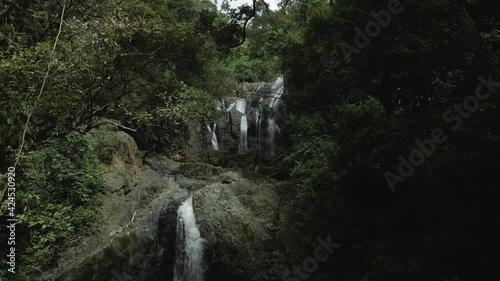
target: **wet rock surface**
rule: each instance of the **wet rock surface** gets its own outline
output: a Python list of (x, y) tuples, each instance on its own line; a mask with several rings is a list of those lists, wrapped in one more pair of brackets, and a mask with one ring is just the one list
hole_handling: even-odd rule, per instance
[(268, 246), (273, 237), (273, 230), (277, 224), (278, 200), (275, 181), (257, 176), (249, 176), (201, 162), (179, 163), (163, 155), (146, 155), (143, 162), (138, 156), (137, 146), (131, 145), (118, 145), (118, 151), (113, 156), (113, 162), (105, 175), (109, 193), (100, 210), (95, 232), (82, 240), (80, 244), (67, 250), (63, 255), (55, 269), (34, 280), (57, 280), (70, 281), (106, 280), (172, 281), (175, 260), (177, 212), (179, 205), (193, 194), (193, 206), (202, 237), (206, 240), (205, 260), (208, 265), (206, 280), (272, 280), (257, 273), (266, 271), (270, 267), (269, 260), (265, 258), (269, 251)]
[(270, 260), (264, 259), (266, 247), (273, 238), (273, 231), (277, 224), (278, 198), (273, 181), (259, 179), (247, 179), (235, 172), (227, 172), (218, 177), (219, 181), (206, 186), (194, 193), (194, 207), (202, 236), (208, 240), (206, 259), (210, 265), (207, 275), (207, 280), (220, 280), (221, 276), (228, 280), (268, 280), (258, 277), (258, 273), (265, 271)]

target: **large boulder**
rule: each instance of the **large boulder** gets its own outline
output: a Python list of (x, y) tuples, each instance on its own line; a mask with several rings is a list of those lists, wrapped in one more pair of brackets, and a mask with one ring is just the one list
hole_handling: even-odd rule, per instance
[(138, 175), (139, 169), (143, 164), (142, 159), (138, 150), (137, 145), (133, 138), (129, 135), (122, 131), (114, 132), (113, 140), (114, 152), (112, 156), (112, 166), (118, 169), (126, 172), (132, 175)]
[(268, 246), (273, 239), (273, 230), (277, 223), (278, 197), (271, 182), (267, 181), (251, 180), (244, 178), (233, 172), (223, 174), (218, 178), (222, 182), (215, 182), (195, 192), (193, 204), (199, 225), (201, 234), (207, 241), (206, 254), (206, 262), (210, 265), (207, 274), (207, 281), (218, 280), (236, 280), (240, 281), (253, 280), (267, 280), (260, 277), (258, 272), (264, 272), (269, 266), (269, 259), (266, 258), (271, 250)]
[(110, 164), (103, 175), (103, 178), (108, 191), (112, 193), (118, 192), (127, 193), (130, 189), (131, 182), (140, 176), (141, 168), (143, 165), (141, 154), (138, 150), (137, 145), (133, 138), (124, 132), (120, 131), (115, 132), (105, 131), (100, 131), (101, 137), (98, 144), (99, 154), (103, 161)]
[(92, 280), (104, 281), (115, 280), (131, 280), (146, 281), (157, 280), (162, 273), (161, 266), (165, 251), (158, 242), (158, 224), (160, 215), (168, 209), (170, 205), (188, 196), (188, 192), (180, 188), (178, 184), (164, 177), (146, 165), (136, 171), (140, 176), (135, 181), (130, 183), (130, 190), (126, 192), (117, 192), (109, 194), (100, 210), (96, 224), (97, 230), (91, 235), (83, 239), (80, 244), (65, 251), (59, 261), (58, 267), (35, 280), (87, 281)]
[(146, 155), (145, 160), (144, 158), (145, 164), (149, 165), (153, 169), (163, 174), (176, 174), (181, 164), (181, 163), (173, 160), (163, 155), (153, 154), (149, 155)]

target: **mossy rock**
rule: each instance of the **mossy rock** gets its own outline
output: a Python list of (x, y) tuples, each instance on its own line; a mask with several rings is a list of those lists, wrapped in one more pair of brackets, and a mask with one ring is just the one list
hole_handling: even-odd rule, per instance
[(207, 179), (212, 176), (216, 175), (220, 175), (222, 173), (223, 169), (222, 167), (214, 166), (209, 164), (203, 163), (183, 163), (179, 168), (179, 172), (183, 175), (188, 178), (201, 179)]
[(171, 191), (178, 190), (180, 189), (179, 185), (175, 182), (162, 178), (154, 180), (150, 183), (150, 184), (145, 187), (144, 191), (139, 203), (141, 207), (146, 207), (155, 196), (163, 189)]
[(126, 231), (118, 234), (111, 240), (107, 246), (99, 249), (86, 257), (78, 264), (74, 267), (66, 271), (60, 276), (54, 279), (58, 281), (78, 281), (101, 280), (111, 280), (115, 277), (112, 273), (119, 275), (123, 269), (123, 266), (129, 262), (129, 259), (125, 251), (133, 247), (130, 246), (138, 240), (135, 230), (130, 232)]

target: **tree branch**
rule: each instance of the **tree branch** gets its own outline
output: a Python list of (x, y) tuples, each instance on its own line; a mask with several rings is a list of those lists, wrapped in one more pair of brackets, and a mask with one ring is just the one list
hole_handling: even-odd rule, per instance
[(256, 13), (256, 2), (259, 0), (253, 0), (252, 3), (252, 12), (245, 21), (243, 27), (243, 36), (240, 42), (239, 42), (235, 44), (228, 47), (230, 48), (234, 48), (239, 46), (243, 44), (246, 40), (246, 28), (250, 20), (255, 17)]
[(94, 128), (96, 128), (100, 126), (105, 124), (109, 124), (109, 123), (116, 126), (116, 127), (120, 127), (120, 128), (135, 132), (138, 130), (128, 127), (125, 126), (117, 123), (110, 120), (106, 120), (99, 123), (88, 128), (87, 127), (87, 131), (89, 131)]
[[(45, 87), (53, 63), (53, 59), (49, 64), (46, 71), (43, 82), (40, 89), (31, 112), (28, 112), (26, 121), (23, 130), (21, 140), (13, 167), (16, 168), (19, 162), (19, 160), (23, 150), (26, 138), (27, 130), (31, 117), (33, 114), (40, 99), (40, 98), (44, 91)], [(51, 53), (53, 58), (55, 51), (62, 29), (66, 7), (66, 2), (64, 0), (61, 14), (59, 27), (57, 35), (55, 39)], [(0, 195), (0, 202), (1, 202), (6, 191), (9, 186), (6, 184)]]

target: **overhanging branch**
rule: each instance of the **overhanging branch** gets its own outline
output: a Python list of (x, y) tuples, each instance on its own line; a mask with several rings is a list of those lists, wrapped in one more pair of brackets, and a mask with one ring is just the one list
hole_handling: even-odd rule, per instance
[[(246, 40), (246, 35), (247, 37), (246, 30), (247, 26), (251, 19), (255, 17), (256, 13), (256, 4), (258, 0), (253, 0), (252, 3), (252, 13), (248, 15), (243, 25), (242, 35), (242, 39), (237, 43), (230, 46), (228, 47), (230, 48), (234, 48), (239, 46), (243, 44)], [(269, 6), (265, 1), (261, 0), (260, 0), (266, 7), (267, 10), (269, 10)]]

